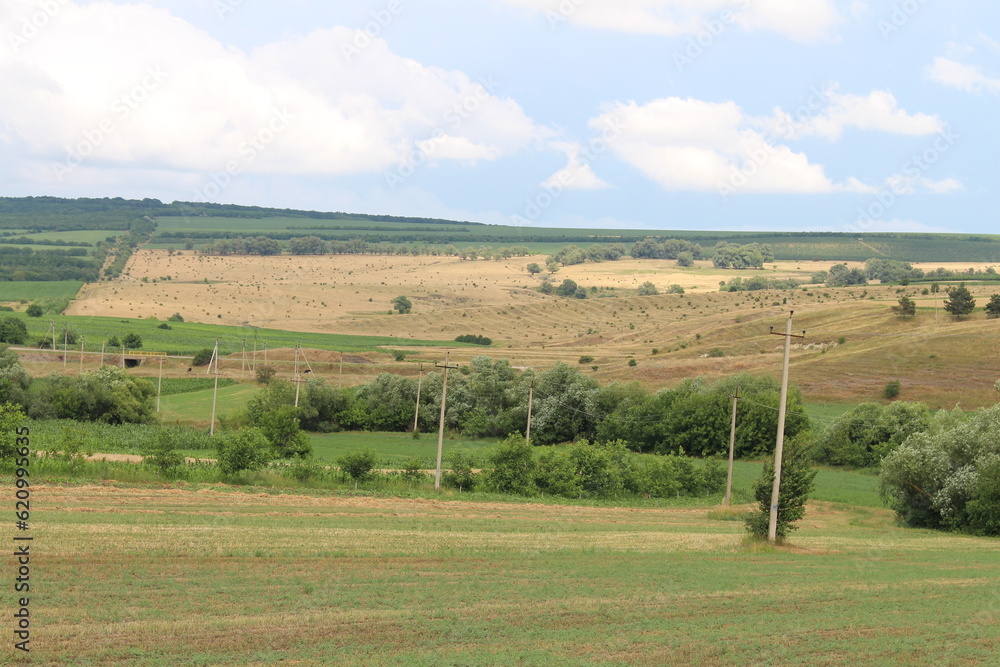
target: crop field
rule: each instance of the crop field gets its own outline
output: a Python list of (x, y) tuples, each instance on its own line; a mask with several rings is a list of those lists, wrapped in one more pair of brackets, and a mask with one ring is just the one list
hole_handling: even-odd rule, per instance
[(245, 492), (224, 488), (134, 488), (108, 485), (46, 486), (34, 488), (38, 504), (34, 566), (32, 664), (257, 665), (282, 660), (298, 664), (399, 665), (686, 664), (972, 664), (993, 662), (1000, 646), (1000, 544), (992, 540), (897, 528), (886, 510), (814, 501), (789, 547), (745, 547), (740, 522), (709, 519), (710, 504), (688, 501), (673, 507), (637, 507), (458, 500), (452, 495), (436, 499)]
[(0, 281), (0, 303), (12, 303), (22, 300), (33, 301), (41, 299), (73, 299), (85, 283), (77, 281)]

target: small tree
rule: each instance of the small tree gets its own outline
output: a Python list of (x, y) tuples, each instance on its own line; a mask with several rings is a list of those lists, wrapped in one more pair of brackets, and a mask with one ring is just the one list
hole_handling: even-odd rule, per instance
[(271, 459), (271, 449), (270, 444), (259, 428), (250, 427), (241, 430), (232, 432), (221, 438), (217, 445), (219, 466), (220, 470), (227, 475), (236, 474), (243, 471), (256, 470), (265, 466)]
[[(814, 486), (814, 481), (817, 471), (810, 469), (807, 447), (796, 439), (786, 442), (783, 452), (776, 526), (776, 537), (778, 542), (783, 542), (789, 533), (798, 527), (792, 524), (805, 516), (805, 503)], [(761, 475), (753, 484), (754, 496), (759, 506), (746, 517), (746, 527), (751, 536), (762, 540), (768, 538), (771, 499), (774, 476), (774, 464), (773, 460), (765, 464)]]
[(43, 309), (40, 305), (36, 303), (31, 303), (27, 308), (25, 312), (30, 317), (41, 317), (44, 313)]
[(213, 350), (210, 348), (204, 348), (195, 353), (192, 364), (196, 366), (203, 366), (210, 363), (213, 355)]
[(184, 456), (176, 450), (173, 438), (170, 432), (166, 430), (161, 430), (152, 444), (146, 450), (143, 462), (157, 468), (162, 475), (167, 475), (181, 467), (185, 461)]
[(898, 301), (898, 306), (892, 307), (893, 312), (903, 317), (911, 317), (916, 315), (916, 303), (906, 295), (903, 295)]
[(538, 263), (532, 262), (525, 267), (529, 274), (533, 274), (532, 275), (540, 273), (542, 269)]
[(121, 347), (122, 343), (120, 339), (115, 335), (113, 335), (107, 339), (107, 346), (111, 348), (117, 348)]
[(184, 318), (179, 313), (175, 313), (168, 318), (168, 321), (173, 322), (184, 322)]
[(0, 342), (16, 345), (21, 345), (25, 343), (28, 335), (27, 328), (23, 320), (13, 317), (7, 317), (0, 321)]
[(401, 295), (392, 299), (393, 308), (400, 314), (406, 314), (411, 312), (412, 306), (411, 301), (405, 296)]
[(659, 294), (658, 290), (652, 282), (646, 281), (638, 288), (637, 292), (639, 296), (646, 296), (655, 295)]
[(899, 380), (893, 380), (886, 384), (883, 390), (883, 397), (888, 400), (896, 399), (899, 395), (901, 386)]
[(947, 291), (948, 297), (944, 303), (945, 310), (956, 317), (960, 317), (965, 316), (973, 312), (976, 302), (963, 282), (958, 287), (949, 287)]
[(141, 349), (144, 344), (140, 335), (134, 332), (128, 332), (122, 339), (122, 344), (128, 349), (132, 350)]
[(687, 251), (683, 251), (677, 254), (677, 265), (683, 267), (690, 267), (694, 265), (694, 258), (693, 253)]
[(337, 465), (355, 481), (359, 481), (370, 475), (376, 463), (376, 456), (370, 449), (357, 451), (346, 454), (336, 459)]
[(536, 464), (533, 457), (531, 446), (527, 444), (524, 437), (516, 433), (511, 435), (491, 452), (488, 458), (489, 464), (493, 467), (484, 473), (484, 481), (487, 487), (497, 492), (525, 495), (535, 495), (537, 488), (535, 482)]
[(992, 294), (990, 300), (984, 308), (988, 316), (988, 317), (995, 318), (1000, 317), (1000, 294)]
[(272, 365), (262, 365), (255, 370), (255, 377), (258, 384), (269, 384), (275, 376), (277, 371)]

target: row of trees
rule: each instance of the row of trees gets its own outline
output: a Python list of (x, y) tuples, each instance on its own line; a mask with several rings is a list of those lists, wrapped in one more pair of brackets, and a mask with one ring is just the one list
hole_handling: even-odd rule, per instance
[[(943, 303), (945, 311), (956, 317), (963, 317), (973, 313), (976, 306), (976, 300), (963, 283), (957, 286), (952, 286), (947, 289), (948, 298)], [(897, 306), (892, 307), (893, 312), (903, 317), (911, 317), (916, 315), (916, 301), (905, 295), (899, 298)], [(1000, 294), (993, 294), (987, 304), (983, 308), (988, 317), (993, 318), (1000, 317)]]
[[(460, 248), (450, 244), (444, 247), (421, 244), (392, 245), (373, 243), (360, 238), (345, 240), (325, 240), (318, 236), (291, 237), (288, 241), (288, 253), (296, 255), (358, 254), (367, 254), (452, 256), (467, 260), (486, 259), (500, 260), (529, 255), (531, 251), (525, 246), (519, 245), (494, 248), (487, 246)], [(280, 255), (283, 250), (280, 240), (267, 236), (219, 238), (201, 248), (202, 253), (208, 255)]]
[(746, 269), (751, 268), (762, 269), (765, 262), (774, 262), (774, 252), (769, 244), (752, 243), (743, 245), (725, 242), (718, 242), (714, 248), (712, 260), (715, 267), (720, 268)]

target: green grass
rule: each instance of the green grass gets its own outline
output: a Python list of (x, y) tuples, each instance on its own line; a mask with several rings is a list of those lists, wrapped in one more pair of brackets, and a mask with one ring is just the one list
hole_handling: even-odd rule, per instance
[(0, 302), (11, 302), (23, 299), (30, 301), (41, 299), (73, 299), (84, 284), (80, 281), (0, 281)]
[[(182, 322), (169, 322), (171, 329), (159, 329), (161, 321), (152, 319), (130, 319), (109, 317), (60, 315), (31, 318), (22, 313), (7, 313), (12, 316), (23, 318), (27, 324), (30, 342), (41, 339), (47, 331), (50, 320), (54, 321), (58, 330), (67, 325), (86, 338), (86, 351), (100, 352), (102, 342), (113, 336), (120, 338), (131, 331), (142, 336), (144, 350), (174, 354), (192, 354), (203, 348), (211, 348), (219, 340), (221, 356), (241, 352), (243, 341), (247, 342), (249, 355), (255, 331), (248, 327)], [(269, 348), (294, 348), (297, 342), (308, 348), (354, 352), (375, 350), (383, 346), (467, 346), (456, 342), (412, 339), (387, 336), (362, 336), (296, 332), (261, 328), (256, 330), (259, 351), (266, 343)], [(0, 291), (6, 284), (0, 281)], [(35, 283), (43, 286), (51, 283)]]
[[(409, 433), (398, 433), (347, 432), (328, 434), (312, 434), (313, 456), (320, 461), (332, 462), (345, 453), (370, 448), (382, 462), (401, 462), (418, 457), (430, 461), (436, 460), (437, 442), (437, 434), (423, 434), (415, 441)], [(442, 447), (446, 458), (448, 452), (461, 448), (475, 451), (495, 445), (497, 439), (446, 438)]]
[[(161, 397), (161, 419), (165, 424), (180, 423), (209, 424), (211, 415), (213, 388), (165, 396)], [(244, 384), (235, 384), (230, 386), (220, 387), (218, 391), (216, 409), (217, 416), (227, 415), (244, 407), (259, 389), (256, 385)]]
[(203, 486), (196, 489), (90, 485), (40, 487), (35, 493), (47, 510), (34, 515), (33, 533), (45, 559), (31, 560), (44, 584), (32, 590), (32, 606), (45, 610), (36, 655), (47, 664), (228, 665), (288, 663), (362, 665), (613, 665), (636, 664), (876, 665), (991, 664), (1000, 644), (1000, 556), (994, 540), (899, 528), (887, 511), (813, 504), (789, 548), (744, 546), (740, 522), (708, 520), (708, 503), (698, 508), (628, 508), (512, 502), (462, 502), (457, 494), (441, 494), (438, 500), (335, 494), (287, 494)]
[[(213, 389), (214, 379), (210, 377), (201, 376), (197, 377), (183, 378), (162, 378), (161, 385), (161, 395), (165, 396)], [(228, 387), (237, 383), (233, 378), (220, 378), (218, 386), (221, 388)], [(156, 375), (143, 378), (157, 385), (160, 380)]]

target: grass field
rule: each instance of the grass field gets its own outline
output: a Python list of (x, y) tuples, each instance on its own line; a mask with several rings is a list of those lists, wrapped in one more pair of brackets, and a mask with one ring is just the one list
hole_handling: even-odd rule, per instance
[(704, 664), (811, 665), (986, 664), (994, 661), (1000, 645), (1000, 547), (994, 540), (896, 528), (888, 511), (814, 502), (788, 548), (745, 547), (740, 522), (708, 520), (708, 505), (671, 508), (614, 507), (491, 501), (465, 502), (450, 494), (439, 500), (246, 492), (233, 489), (42, 485), (33, 490), (40, 508), (33, 527), (32, 664), (230, 665), (299, 664), (395, 665)]
[(0, 302), (14, 302), (23, 299), (30, 301), (52, 298), (61, 299), (73, 299), (85, 283), (78, 281), (52, 281), (48, 282), (36, 281), (0, 281)]
[[(164, 424), (184, 423), (188, 424), (209, 425), (211, 416), (213, 389), (202, 390), (166, 395), (161, 398), (161, 419)], [(216, 415), (227, 415), (244, 407), (259, 389), (255, 384), (238, 384), (218, 388)]]

